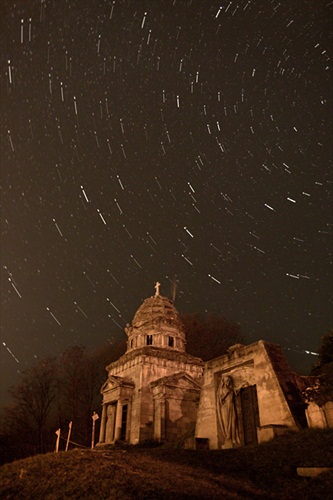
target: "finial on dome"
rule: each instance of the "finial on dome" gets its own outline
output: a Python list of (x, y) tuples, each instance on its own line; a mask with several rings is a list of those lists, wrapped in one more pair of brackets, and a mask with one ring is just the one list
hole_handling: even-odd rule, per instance
[(156, 289), (155, 296), (159, 296), (160, 295), (159, 290), (159, 288), (161, 284), (157, 281), (155, 285), (155, 291)]

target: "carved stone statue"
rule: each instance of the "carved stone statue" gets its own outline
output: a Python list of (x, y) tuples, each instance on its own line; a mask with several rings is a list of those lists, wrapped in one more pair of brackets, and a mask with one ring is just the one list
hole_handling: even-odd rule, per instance
[(232, 379), (230, 376), (222, 376), (221, 379), (220, 385), (217, 392), (217, 413), (223, 437), (225, 441), (224, 443), (224, 447), (231, 447), (240, 445), (237, 416), (235, 404), (235, 396)]

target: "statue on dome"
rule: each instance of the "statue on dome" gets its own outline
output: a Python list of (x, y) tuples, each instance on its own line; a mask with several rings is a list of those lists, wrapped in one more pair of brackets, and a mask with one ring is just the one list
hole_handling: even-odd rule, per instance
[(159, 296), (160, 295), (159, 290), (159, 288), (161, 284), (157, 281), (155, 285), (155, 291), (156, 289), (155, 296)]

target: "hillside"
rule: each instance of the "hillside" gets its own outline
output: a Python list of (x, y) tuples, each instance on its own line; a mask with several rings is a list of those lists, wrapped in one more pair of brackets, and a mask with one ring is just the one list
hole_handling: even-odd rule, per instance
[(0, 494), (2, 499), (61, 499), (65, 498), (100, 499), (130, 499), (134, 498), (159, 499), (175, 498), (180, 499), (211, 499), (216, 498), (232, 499), (245, 498), (262, 499), (273, 498), (294, 499), (320, 499), (327, 498), (327, 491), (333, 491), (333, 471), (329, 471), (316, 478), (302, 478), (296, 475), (296, 466), (315, 466), (324, 467), (333, 466), (333, 430), (318, 431), (308, 430), (297, 433), (291, 433), (264, 444), (232, 450), (202, 451), (183, 450), (160, 447), (153, 448), (125, 447), (118, 446), (107, 449), (83, 450), (76, 449), (67, 452), (49, 453), (6, 464), (1, 467), (1, 487)]

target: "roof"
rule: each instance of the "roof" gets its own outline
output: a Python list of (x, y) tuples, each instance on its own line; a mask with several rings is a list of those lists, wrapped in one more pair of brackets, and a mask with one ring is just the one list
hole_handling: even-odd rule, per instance
[(204, 364), (203, 360), (201, 358), (195, 357), (187, 353), (173, 350), (167, 350), (163, 348), (152, 346), (143, 346), (138, 349), (134, 350), (133, 349), (128, 351), (122, 356), (117, 360), (112, 362), (106, 366), (106, 370), (109, 371), (115, 369), (120, 366), (134, 359), (138, 359), (138, 363), (144, 363), (148, 358), (167, 359), (172, 361), (176, 361), (184, 363), (188, 365), (195, 365), (199, 366), (203, 368)]
[(160, 295), (155, 295), (144, 300), (143, 304), (138, 309), (134, 316), (132, 323), (132, 328), (146, 328), (149, 326), (157, 325), (163, 323), (174, 327), (183, 332), (184, 328), (183, 324), (176, 309), (171, 300)]

